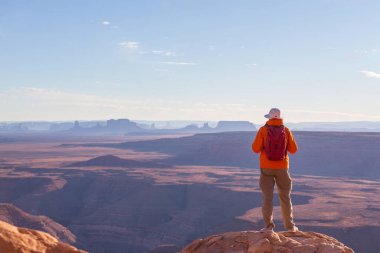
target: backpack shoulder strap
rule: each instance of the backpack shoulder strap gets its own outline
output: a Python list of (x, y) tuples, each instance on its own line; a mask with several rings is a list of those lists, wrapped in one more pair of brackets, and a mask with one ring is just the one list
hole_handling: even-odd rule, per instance
[(271, 125), (265, 124), (264, 126), (267, 128), (277, 128), (284, 127), (285, 129), (285, 126), (283, 125)]

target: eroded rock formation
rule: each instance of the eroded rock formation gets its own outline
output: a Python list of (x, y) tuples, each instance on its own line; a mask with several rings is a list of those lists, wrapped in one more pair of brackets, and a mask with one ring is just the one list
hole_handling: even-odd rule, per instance
[(44, 232), (39, 231), (30, 229), (16, 227), (5, 222), (0, 221), (0, 245), (1, 253), (33, 253), (37, 252), (44, 253), (86, 253), (67, 244), (61, 242), (52, 236)]
[(12, 225), (19, 227), (27, 228), (42, 231), (47, 233), (53, 236), (61, 241), (69, 244), (73, 244), (76, 242), (76, 238), (74, 234), (68, 229), (60, 224), (45, 216), (32, 215), (18, 208), (12, 204), (6, 203), (0, 203), (0, 220)]
[(347, 247), (335, 239), (323, 234), (312, 232), (278, 232), (280, 233), (270, 232), (244, 231), (242, 232), (231, 232), (219, 235), (215, 235), (202, 239), (196, 240), (183, 249), (180, 253), (354, 253), (353, 250)]

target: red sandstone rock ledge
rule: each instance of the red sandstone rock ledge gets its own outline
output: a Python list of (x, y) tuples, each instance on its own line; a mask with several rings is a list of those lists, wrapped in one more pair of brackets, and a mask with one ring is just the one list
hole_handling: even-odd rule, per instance
[(87, 253), (77, 249), (67, 244), (61, 242), (52, 236), (44, 232), (23, 228), (19, 228), (4, 222), (0, 221), (0, 253), (37, 253), (35, 252), (43, 253)]
[(223, 234), (210, 236), (206, 238), (196, 240), (183, 249), (180, 253), (354, 253), (354, 251), (333, 238), (323, 234), (312, 232), (269, 232), (247, 231), (243, 231), (241, 232), (230, 232)]

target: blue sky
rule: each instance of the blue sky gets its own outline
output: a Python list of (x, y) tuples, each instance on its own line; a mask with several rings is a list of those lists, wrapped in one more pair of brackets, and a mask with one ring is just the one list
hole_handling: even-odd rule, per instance
[(145, 0), (134, 1), (44, 0), (0, 0), (0, 121), (35, 120), (57, 120), (125, 118), (140, 120), (246, 120), (259, 123), (264, 121), (263, 115), (272, 107), (281, 107), (285, 119), (292, 122), (311, 121), (380, 120), (380, 32), (379, 1), (339, 0), (301, 1)]

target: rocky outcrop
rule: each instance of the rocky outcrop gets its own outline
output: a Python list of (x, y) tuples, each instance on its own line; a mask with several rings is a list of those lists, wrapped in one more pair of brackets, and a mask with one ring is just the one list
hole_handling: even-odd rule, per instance
[(35, 252), (44, 253), (86, 253), (67, 244), (61, 242), (52, 236), (44, 232), (23, 228), (16, 227), (7, 223), (0, 221), (0, 245), (1, 253), (37, 253)]
[(183, 249), (180, 253), (354, 253), (353, 250), (347, 247), (335, 239), (323, 234), (312, 232), (278, 232), (280, 233), (270, 232), (245, 231), (241, 232), (231, 232), (219, 235), (214, 235), (203, 239), (199, 239), (193, 242)]
[(74, 234), (68, 229), (60, 224), (45, 216), (40, 216), (32, 215), (18, 208), (12, 204), (6, 203), (0, 203), (0, 220), (15, 226), (38, 230), (48, 233), (58, 239), (66, 243), (73, 244), (76, 242), (76, 238)]

